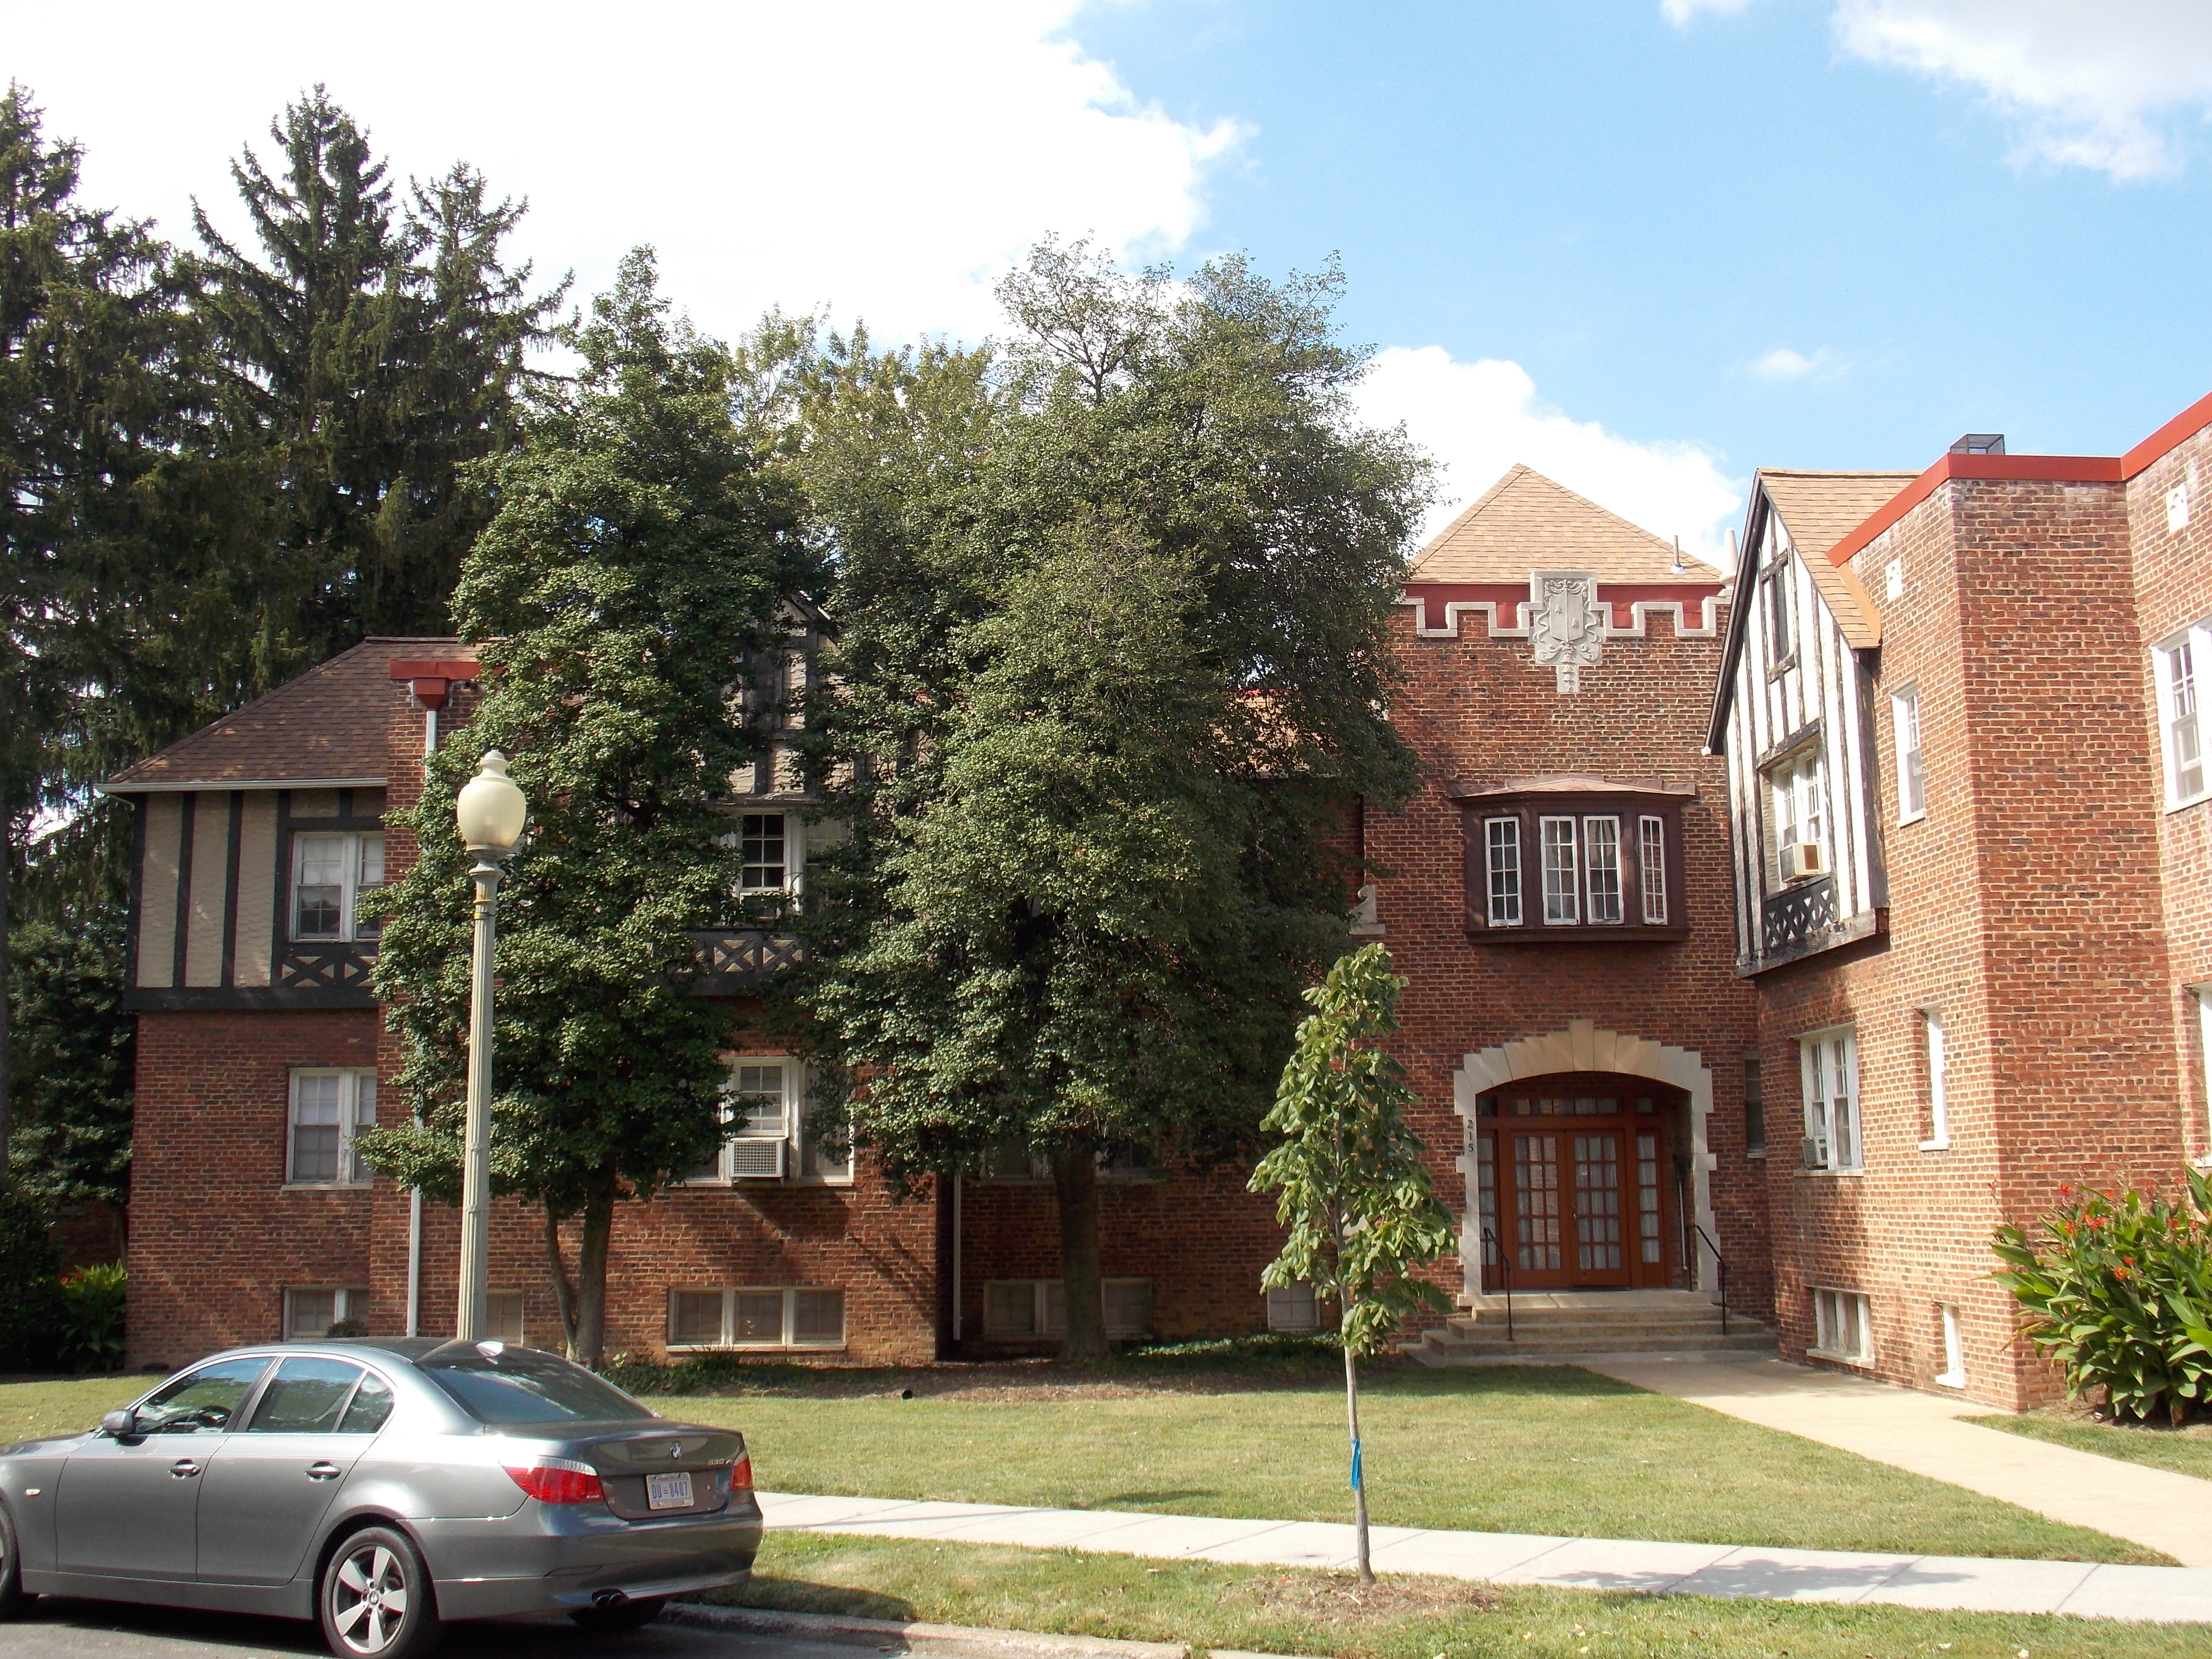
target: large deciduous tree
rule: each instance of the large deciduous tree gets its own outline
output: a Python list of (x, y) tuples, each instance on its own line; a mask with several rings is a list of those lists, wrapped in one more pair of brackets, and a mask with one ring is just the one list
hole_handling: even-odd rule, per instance
[(824, 858), (811, 922), (819, 959), (806, 994), (849, 1078), (851, 1126), (903, 1182), (969, 1167), (1009, 1140), (1049, 1157), (1059, 1203), (1071, 1357), (1103, 1351), (1096, 1179), (1100, 1159), (1129, 1141), (1203, 1167), (1250, 1148), (1290, 1042), (1299, 991), (1341, 947), (1350, 870), (1334, 852), (1352, 798), (1400, 799), (1412, 765), (1382, 712), (1390, 678), (1386, 625), (1425, 477), (1403, 436), (1361, 428), (1346, 401), (1364, 360), (1334, 337), (1334, 273), (1271, 285), (1238, 259), (1212, 263), (1179, 284), (1163, 271), (1127, 277), (1085, 248), (1045, 245), (1001, 289), (1017, 333), (995, 362), (942, 351), (870, 359), (864, 347), (823, 353), (811, 388), (808, 476), (838, 550), (836, 678), (825, 679), (812, 739), (860, 763), (830, 806), (851, 835)]
[[(581, 359), (574, 388), (549, 390), (526, 420), (523, 447), (486, 465), (499, 510), (466, 559), (453, 606), (464, 635), (478, 645), (488, 690), (471, 718), (431, 760), (423, 798), (398, 820), (421, 843), (420, 860), (387, 892), (375, 983), (407, 1045), (402, 1091), (422, 1108), (422, 1124), (376, 1131), (364, 1143), (375, 1168), (450, 1199), (458, 1194), (469, 981), (470, 881), (453, 820), (454, 796), (487, 748), (502, 748), (531, 803), (531, 827), (500, 896), (493, 1145), (494, 1188), (543, 1206), (550, 1268), (575, 1358), (601, 1360), (607, 1249), (616, 1207), (708, 1157), (720, 1135), (729, 1014), (691, 994), (694, 932), (729, 921), (742, 870), (726, 811), (733, 776), (757, 755), (763, 731), (744, 705), (760, 663), (787, 631), (788, 606), (815, 577), (790, 490), (730, 351), (669, 317), (648, 252), (637, 251), (567, 342)], [(576, 1270), (567, 1269), (557, 1226), (572, 1215), (582, 1220)]]

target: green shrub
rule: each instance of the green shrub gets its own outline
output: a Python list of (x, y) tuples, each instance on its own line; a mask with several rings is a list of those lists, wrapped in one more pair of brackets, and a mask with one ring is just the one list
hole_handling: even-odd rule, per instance
[(52, 1368), (61, 1323), (61, 1295), (58, 1281), (58, 1259), (49, 1237), (43, 1209), (31, 1196), (10, 1183), (0, 1179), (0, 1370), (42, 1370)]
[(82, 1267), (62, 1278), (59, 1287), (63, 1305), (61, 1340), (58, 1357), (80, 1372), (115, 1370), (123, 1364), (127, 1277), (123, 1263), (117, 1262)]
[(2025, 1311), (2021, 1333), (2062, 1368), (2070, 1395), (2079, 1398), (2102, 1389), (2113, 1415), (2146, 1420), (2162, 1414), (2177, 1425), (2212, 1404), (2212, 1180), (2194, 1170), (2186, 1172), (2186, 1192), (2171, 1200), (2160, 1194), (2061, 1192), (2062, 1204), (2039, 1221), (2039, 1246), (2018, 1227), (1998, 1228), (1992, 1248), (2006, 1266), (1993, 1275)]

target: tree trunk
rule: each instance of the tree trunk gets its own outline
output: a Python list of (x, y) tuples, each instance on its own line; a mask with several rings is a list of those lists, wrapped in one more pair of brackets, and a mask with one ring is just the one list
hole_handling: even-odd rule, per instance
[[(1348, 1425), (1352, 1449), (1351, 1479), (1354, 1499), (1357, 1565), (1359, 1581), (1364, 1585), (1375, 1583), (1370, 1556), (1369, 1518), (1362, 1464), (1356, 1355), (1347, 1340), (1344, 1350)], [(1346, 1307), (1340, 1329), (1348, 1332), (1350, 1310)]]
[(611, 1178), (587, 1198), (583, 1210), (577, 1281), (575, 1334), (571, 1341), (571, 1358), (575, 1363), (596, 1370), (603, 1362), (606, 1270), (615, 1198)]
[(573, 1357), (576, 1350), (578, 1323), (576, 1294), (566, 1270), (559, 1235), (560, 1219), (548, 1204), (544, 1212), (544, 1235), (550, 1274), (563, 1330), (565, 1351)]
[(1054, 1176), (1060, 1230), (1066, 1329), (1061, 1356), (1067, 1360), (1103, 1357), (1109, 1350), (1103, 1324), (1100, 1265), (1097, 1164), (1092, 1149), (1085, 1143), (1071, 1143), (1056, 1149), (1054, 1158)]
[(0, 1184), (5, 1184), (9, 1176), (9, 1142), (11, 1126), (9, 1088), (11, 1073), (9, 1064), (10, 963), (9, 929), (9, 902), (14, 858), (14, 820), (4, 801), (0, 801)]

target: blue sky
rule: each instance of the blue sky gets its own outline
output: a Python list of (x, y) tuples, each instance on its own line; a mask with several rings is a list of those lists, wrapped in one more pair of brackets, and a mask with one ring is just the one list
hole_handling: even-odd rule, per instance
[(1259, 3), (1259, 0), (979, 0), (935, 7), (878, 0), (633, 0), (614, 32), (601, 5), (547, 0), (519, 30), (501, 9), (389, 0), (368, 32), (341, 10), (248, 0), (66, 9), (0, 0), (1, 57), (88, 151), (87, 191), (182, 233), (193, 194), (234, 226), (224, 166), (304, 84), (325, 79), (404, 175), (468, 157), (531, 204), (524, 248), (589, 291), (635, 241), (659, 246), (669, 290), (708, 327), (734, 334), (770, 305), (869, 320), (889, 338), (992, 330), (991, 282), (1039, 234), (1093, 234), (1132, 260), (1245, 248), (1269, 271), (1344, 259), (1348, 333), (1382, 349), (1363, 407), (1408, 426), (1446, 466), (1445, 500), (1463, 501), (1519, 459), (1692, 548), (1717, 549), (1754, 465), (1920, 467), (1963, 430), (2004, 430), (2015, 450), (2116, 452), (2212, 388), (2212, 338), (2202, 323), (2212, 181), (2212, 5), (2199, 0), (1581, 0), (1568, 3)]

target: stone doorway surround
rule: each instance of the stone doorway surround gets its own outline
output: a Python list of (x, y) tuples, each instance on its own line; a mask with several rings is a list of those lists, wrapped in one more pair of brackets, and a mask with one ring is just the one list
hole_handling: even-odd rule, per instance
[[(1462, 1150), (1454, 1163), (1462, 1176), (1466, 1206), (1462, 1212), (1460, 1255), (1463, 1277), (1461, 1306), (1485, 1305), (1480, 1279), (1480, 1239), (1474, 1196), (1477, 1177), (1470, 1135), (1481, 1094), (1512, 1081), (1565, 1073), (1607, 1072), (1651, 1079), (1685, 1091), (1688, 1096), (1695, 1218), (1704, 1235), (1697, 1242), (1698, 1279), (1703, 1292), (1717, 1302), (1717, 1273), (1711, 1265), (1710, 1240), (1718, 1235), (1711, 1208), (1710, 1173), (1717, 1161), (1708, 1149), (1708, 1121), (1713, 1102), (1711, 1073), (1697, 1051), (1598, 1028), (1592, 1020), (1577, 1019), (1562, 1030), (1466, 1054), (1454, 1077), (1454, 1109), (1462, 1121)], [(1468, 1263), (1477, 1264), (1468, 1289)]]

